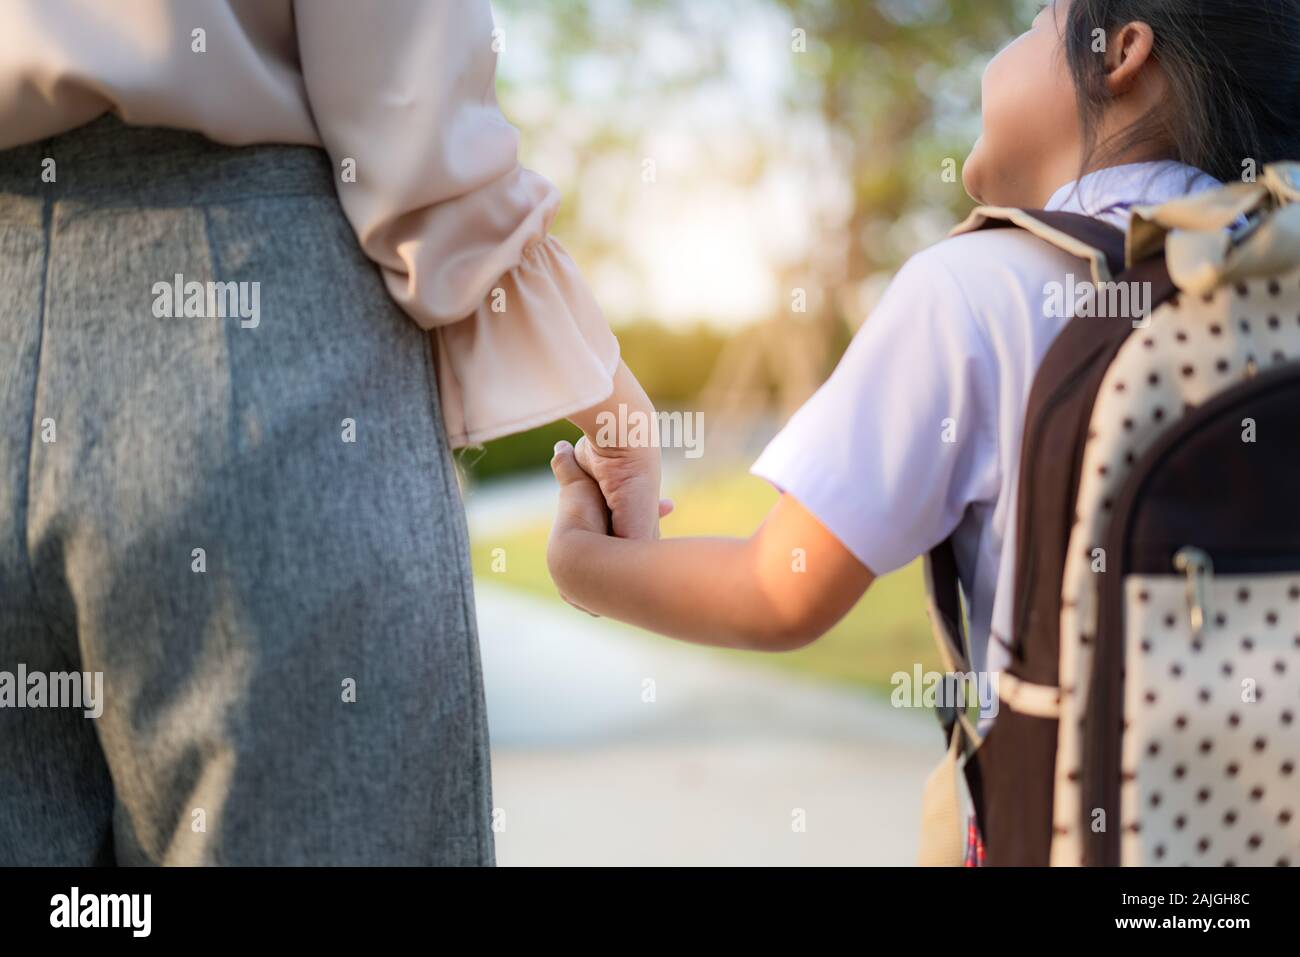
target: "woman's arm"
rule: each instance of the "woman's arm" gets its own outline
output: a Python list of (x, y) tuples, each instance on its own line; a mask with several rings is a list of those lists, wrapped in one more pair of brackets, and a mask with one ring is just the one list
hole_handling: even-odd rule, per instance
[(548, 565), (563, 596), (578, 607), (689, 642), (744, 649), (776, 651), (797, 649), (822, 635), (846, 614), (874, 579), (872, 573), (791, 496), (783, 496), (750, 539), (618, 539), (605, 534), (606, 515), (598, 488), (578, 465), (571, 445), (559, 443), (552, 465), (561, 486), (559, 510), (548, 548)]
[[(389, 0), (382, 16), (351, 0), (317, 0), (297, 6), (295, 21), (305, 91), (320, 140), (334, 161), (339, 199), (365, 253), (378, 264), (390, 294), (422, 328), (431, 329), (437, 340), (437, 383), (448, 437), (453, 447), (475, 445), (571, 416), (577, 422), (606, 403), (638, 403), (643, 395), (619, 360), (619, 345), (576, 265), (549, 231), (561, 201), (554, 184), (519, 163), (519, 135), (500, 111), (495, 95), (496, 29), (488, 0), (430, 3), (425, 0)], [(652, 507), (615, 504), (616, 524), (634, 534), (653, 534)], [(635, 455), (641, 473), (658, 480), (657, 449)]]

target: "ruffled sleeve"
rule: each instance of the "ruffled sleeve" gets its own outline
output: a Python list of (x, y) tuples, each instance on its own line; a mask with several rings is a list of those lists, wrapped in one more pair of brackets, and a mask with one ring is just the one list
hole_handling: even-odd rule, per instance
[(318, 132), (338, 171), (340, 200), (365, 252), (379, 266), (391, 295), (420, 326), (432, 330), (438, 340), (440, 397), (449, 438), (454, 446), (474, 444), (549, 422), (595, 404), (611, 393), (619, 354), (617, 342), (572, 259), (548, 233), (560, 201), (555, 186), (517, 162), (518, 133), (502, 116), (495, 97), (496, 40), (488, 0), (430, 3), (425, 0), (394, 0), (379, 9), (350, 0), (300, 0), (294, 5), (303, 75)]

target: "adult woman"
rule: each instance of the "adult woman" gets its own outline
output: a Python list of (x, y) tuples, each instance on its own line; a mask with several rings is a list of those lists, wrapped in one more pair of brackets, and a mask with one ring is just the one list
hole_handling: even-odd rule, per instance
[[(558, 202), (553, 186), (517, 164), (517, 137), (494, 102), (494, 30), (487, 3), (213, 0), (174, 6), (162, 0), (15, 0), (0, 10), (0, 454), (0, 667), (104, 673), (103, 716), (58, 707), (0, 711), (0, 863), (491, 863), (487, 745), (463, 519), (448, 450), (567, 416), (591, 431), (602, 408), (650, 408), (572, 262), (546, 232)], [(658, 466), (652, 450), (587, 450), (589, 468), (602, 477), (621, 534), (655, 534)], [(155, 307), (174, 284), (183, 315)]]

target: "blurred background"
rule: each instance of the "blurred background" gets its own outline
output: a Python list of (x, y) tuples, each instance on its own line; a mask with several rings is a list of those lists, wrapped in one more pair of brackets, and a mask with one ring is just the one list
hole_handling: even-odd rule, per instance
[[(971, 206), (961, 186), (961, 166), (979, 132), (979, 80), (989, 57), (1026, 28), (1042, 4), (1023, 0), (608, 0), (496, 0), (501, 106), (522, 133), (522, 160), (558, 184), (566, 200), (554, 231), (579, 263), (619, 335), (623, 356), (659, 407), (702, 416), (703, 455), (665, 449), (665, 486), (678, 508), (663, 524), (663, 535), (748, 535), (775, 501), (776, 492), (746, 471), (766, 441), (827, 375), (903, 260), (943, 237)], [(884, 578), (829, 636), (797, 653), (763, 656), (683, 646), (571, 610), (558, 598), (545, 572), (544, 549), (555, 495), (547, 465), (554, 442), (577, 431), (561, 423), (459, 453), (469, 513), (492, 736), (498, 858), (501, 864), (908, 864), (914, 860), (920, 789), (942, 746), (931, 714), (889, 706), (890, 675), (935, 666), (918, 565)]]

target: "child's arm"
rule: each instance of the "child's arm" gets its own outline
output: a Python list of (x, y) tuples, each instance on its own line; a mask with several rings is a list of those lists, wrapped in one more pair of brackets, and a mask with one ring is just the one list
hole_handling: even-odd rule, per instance
[(598, 487), (576, 462), (572, 446), (560, 442), (551, 465), (561, 485), (559, 510), (548, 548), (548, 566), (561, 595), (580, 608), (694, 643), (769, 651), (794, 650), (821, 636), (847, 612), (871, 583), (874, 575), (791, 496), (783, 496), (750, 539), (619, 539), (606, 534), (607, 515)]

